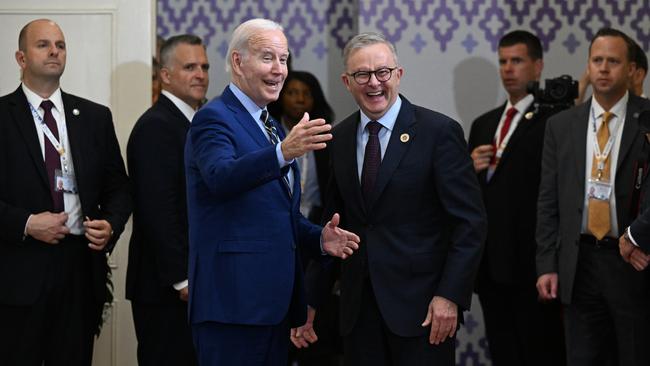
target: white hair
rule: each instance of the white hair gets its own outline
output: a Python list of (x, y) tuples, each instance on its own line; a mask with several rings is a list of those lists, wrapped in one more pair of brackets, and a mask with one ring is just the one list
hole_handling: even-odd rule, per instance
[(228, 47), (225, 70), (230, 73), (232, 67), (231, 62), (232, 54), (236, 51), (243, 55), (247, 55), (249, 48), (249, 41), (259, 30), (278, 30), (283, 31), (283, 27), (279, 24), (271, 20), (260, 18), (256, 18), (247, 21), (239, 25), (234, 31)]

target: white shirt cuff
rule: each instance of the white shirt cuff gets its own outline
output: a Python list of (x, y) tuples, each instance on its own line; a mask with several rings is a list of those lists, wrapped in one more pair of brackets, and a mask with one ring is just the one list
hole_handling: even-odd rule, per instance
[(634, 245), (637, 247), (639, 247), (639, 246), (634, 239), (631, 232), (630, 227), (629, 227), (625, 230), (627, 231), (627, 235), (629, 239), (632, 243)]
[(182, 290), (183, 288), (188, 287), (189, 282), (188, 282), (187, 278), (186, 280), (173, 284), (173, 288), (178, 291)]

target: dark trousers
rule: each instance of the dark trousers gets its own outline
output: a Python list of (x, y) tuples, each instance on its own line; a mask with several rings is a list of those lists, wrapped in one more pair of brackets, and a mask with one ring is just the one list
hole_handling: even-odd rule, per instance
[(289, 324), (286, 317), (279, 325), (266, 326), (231, 324), (215, 322), (204, 322), (191, 325), (196, 352), (201, 366), (224, 366), (228, 365), (247, 366), (283, 366), (287, 364), (287, 358), (289, 343)]
[[(455, 365), (455, 337), (437, 345), (429, 344), (429, 327), (425, 335), (414, 337), (402, 337), (391, 332), (384, 321), (377, 305), (370, 281), (365, 281), (362, 297), (361, 310), (354, 327), (350, 334), (344, 336), (344, 365), (349, 366), (451, 366)], [(424, 321), (426, 314), (422, 314), (422, 321)]]
[(138, 342), (137, 357), (139, 366), (193, 366), (198, 364), (194, 350), (190, 328), (188, 323), (187, 304), (179, 299), (178, 303), (168, 304), (144, 304), (137, 302), (132, 302), (132, 310), (136, 334)]
[[(14, 305), (0, 304), (0, 363), (4, 365), (21, 366), (74, 366), (91, 364), (97, 315), (102, 304), (97, 304), (93, 297), (90, 250), (87, 246), (88, 241), (80, 237), (68, 236), (54, 247), (50, 248), (53, 259), (44, 282), (41, 294), (35, 303), (27, 305)], [(5, 278), (4, 281), (16, 281), (20, 279)]]
[(650, 365), (650, 352), (648, 348), (650, 337), (650, 290), (647, 271), (638, 272), (622, 260), (616, 246), (608, 247), (599, 247), (581, 242), (571, 304), (565, 307), (565, 319), (569, 365), (574, 366), (617, 365), (622, 366), (635, 366)]
[(540, 304), (534, 282), (528, 288), (498, 284), (487, 278), (482, 278), (480, 284), (479, 298), (484, 316), (486, 334), (493, 366), (560, 366), (566, 364), (561, 307), (559, 302)]

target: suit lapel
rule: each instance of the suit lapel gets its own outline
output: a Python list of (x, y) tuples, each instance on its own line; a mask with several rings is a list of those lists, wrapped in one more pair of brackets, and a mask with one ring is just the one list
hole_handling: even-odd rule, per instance
[(336, 169), (336, 173), (339, 177), (338, 180), (346, 181), (346, 189), (352, 189), (352, 195), (355, 202), (350, 204), (350, 207), (361, 207), (365, 215), (365, 202), (362, 193), (358, 173), (357, 150), (357, 132), (360, 121), (360, 112), (356, 112), (340, 123), (337, 128), (333, 143), (341, 148), (331, 148), (333, 166), (340, 164), (341, 169)]
[(85, 168), (84, 163), (85, 156), (82, 147), (85, 142), (83, 136), (83, 123), (84, 119), (90, 117), (86, 114), (90, 113), (79, 106), (78, 100), (74, 97), (62, 91), (61, 94), (64, 107), (66, 123), (67, 135), (71, 151), (75, 177), (78, 191), (79, 191), (81, 202), (84, 202), (82, 195), (84, 191), (85, 184), (84, 177)]
[(260, 147), (264, 147), (268, 146), (269, 141), (256, 122), (230, 89), (228, 85), (220, 97), (223, 101), (230, 109), (232, 111), (235, 118)]
[(49, 190), (49, 184), (42, 150), (38, 138), (38, 133), (35, 126), (33, 117), (30, 110), (28, 102), (20, 86), (12, 95), (11, 110), (12, 118), (25, 141), (33, 162), (40, 176), (45, 187)]
[(170, 120), (182, 122), (184, 127), (189, 127), (190, 122), (180, 109), (168, 98), (164, 94), (160, 94), (157, 102), (156, 103), (157, 107), (162, 108), (172, 114)]
[[(583, 185), (585, 181), (586, 157), (586, 153), (587, 134), (589, 122), (589, 114), (591, 103), (587, 102), (575, 109), (575, 113), (567, 123), (571, 123), (571, 129), (573, 153), (572, 154), (575, 158), (577, 182), (581, 185)], [(575, 121), (573, 124), (571, 120)]]
[(634, 140), (639, 136), (638, 123), (638, 118), (640, 111), (639, 106), (635, 103), (632, 95), (630, 95), (626, 111), (626, 119), (623, 127), (623, 131), (617, 161), (617, 178), (621, 169), (618, 167), (621, 167), (631, 149), (634, 144)]
[(519, 142), (525, 134), (526, 130), (530, 128), (532, 124), (536, 122), (536, 116), (530, 119), (526, 119), (526, 114), (535, 110), (532, 103), (527, 110), (525, 110), (521, 118), (517, 124), (503, 152), (503, 154), (496, 169), (495, 174), (499, 174), (498, 173), (503, 164), (508, 160), (512, 153), (511, 152)]
[[(405, 98), (401, 96), (402, 100), (402, 105), (394, 126), (384, 157), (381, 162), (375, 186), (371, 195), (370, 203), (369, 201), (366, 207), (371, 208), (374, 203), (379, 197), (386, 186), (410, 145), (410, 141), (415, 137), (416, 131), (416, 127), (412, 104)], [(401, 136), (405, 134), (409, 136), (409, 140), (405, 142), (401, 142)]]

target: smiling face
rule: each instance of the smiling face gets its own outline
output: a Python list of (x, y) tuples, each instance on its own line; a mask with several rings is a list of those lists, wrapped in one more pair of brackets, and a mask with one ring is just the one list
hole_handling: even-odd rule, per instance
[(161, 68), (160, 76), (163, 89), (168, 91), (185, 102), (189, 105), (196, 109), (205, 97), (207, 91), (209, 79), (208, 75), (209, 65), (205, 50), (202, 45), (180, 44), (176, 45), (170, 64)]
[[(375, 43), (352, 51), (349, 56), (346, 63), (346, 72), (342, 75), (342, 79), (346, 87), (350, 92), (364, 114), (373, 120), (377, 120), (383, 116), (395, 102), (399, 93), (399, 88), (400, 80), (403, 74), (403, 68), (399, 67), (389, 47), (383, 43)], [(371, 75), (370, 79), (367, 84), (359, 85), (354, 79), (353, 74), (360, 71), (375, 71), (384, 68), (395, 68), (389, 80), (382, 82), (378, 81), (375, 74)]]
[(27, 26), (23, 41), (20, 45), (21, 49), (16, 52), (15, 56), (23, 74), (23, 82), (31, 87), (45, 83), (54, 83), (58, 85), (59, 80), (65, 68), (66, 60), (66, 43), (62, 32), (58, 25), (51, 21), (47, 20), (37, 20)]
[(287, 39), (281, 30), (260, 30), (248, 39), (248, 50), (234, 50), (231, 55), (231, 59), (233, 83), (257, 104), (261, 108), (265, 107), (268, 103), (277, 100), (288, 72), (287, 61), (289, 55)]

